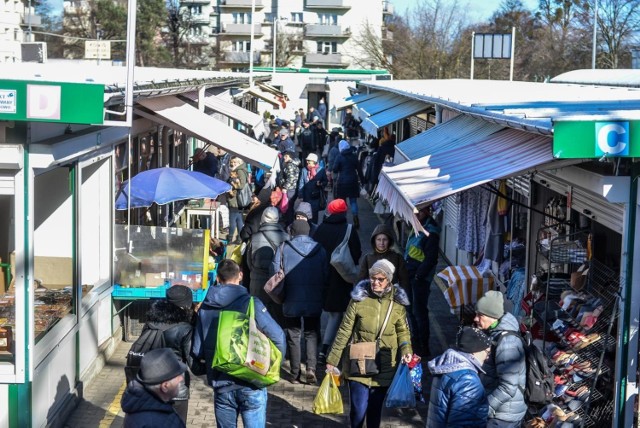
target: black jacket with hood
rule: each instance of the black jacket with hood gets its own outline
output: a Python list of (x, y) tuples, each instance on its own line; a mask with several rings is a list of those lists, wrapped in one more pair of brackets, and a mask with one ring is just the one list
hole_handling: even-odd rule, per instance
[[(410, 281), (403, 255), (394, 250), (395, 240), (394, 235), (390, 227), (385, 224), (380, 224), (374, 228), (371, 238), (372, 253), (366, 254), (359, 263), (360, 267), (360, 272), (359, 277), (361, 281), (369, 278), (369, 270), (377, 260), (385, 259), (389, 261), (396, 267), (393, 276), (393, 283), (397, 284), (410, 294)], [(389, 244), (388, 249), (384, 252), (377, 252), (375, 244), (375, 237), (380, 234), (385, 234), (389, 240)]]
[(126, 414), (123, 425), (124, 428), (185, 428), (185, 424), (173, 407), (171, 402), (165, 403), (151, 393), (138, 381), (134, 379), (127, 387), (121, 399), (121, 405), (122, 409)]

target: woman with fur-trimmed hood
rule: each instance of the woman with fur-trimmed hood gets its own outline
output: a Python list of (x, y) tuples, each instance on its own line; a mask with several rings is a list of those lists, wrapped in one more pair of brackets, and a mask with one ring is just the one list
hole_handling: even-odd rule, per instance
[[(327, 368), (330, 372), (337, 366), (344, 350), (352, 337), (354, 343), (363, 342), (375, 342), (379, 332), (380, 336), (378, 356), (378, 374), (373, 376), (361, 376), (345, 373), (349, 383), (351, 407), (350, 405), (350, 427), (362, 427), (365, 421), (368, 428), (378, 428), (380, 424), (384, 398), (400, 361), (395, 358), (400, 354), (406, 363), (411, 362), (412, 350), (405, 306), (410, 303), (405, 291), (392, 281), (395, 268), (388, 260), (382, 259), (377, 261), (369, 270), (369, 279), (362, 280), (353, 289), (350, 301), (327, 359)], [(391, 304), (390, 316), (383, 332), (379, 331), (383, 326), (386, 315)]]

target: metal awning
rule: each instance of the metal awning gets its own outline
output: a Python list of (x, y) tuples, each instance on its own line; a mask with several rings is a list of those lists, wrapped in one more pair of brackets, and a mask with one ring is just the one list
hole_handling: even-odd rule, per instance
[(417, 159), (440, 150), (452, 150), (463, 145), (481, 141), (490, 135), (502, 129), (504, 126), (466, 115), (460, 115), (446, 122), (435, 126), (424, 132), (404, 141), (396, 146), (396, 164), (401, 161)]
[(417, 231), (421, 229), (414, 215), (415, 211), (434, 201), (464, 190), (486, 183), (492, 180), (519, 175), (538, 168), (553, 161), (552, 148), (552, 138), (512, 129), (503, 129), (485, 138), (466, 145), (432, 151), (429, 155), (398, 165), (383, 168), (379, 181), (377, 190), (381, 197), (389, 202), (390, 209), (413, 225)]
[(358, 116), (361, 121), (364, 121), (368, 117), (404, 103), (411, 101), (410, 98), (390, 93), (385, 93), (379, 97), (364, 101), (356, 104), (357, 110), (358, 111), (353, 113)]
[(342, 110), (354, 105), (354, 104), (375, 98), (380, 96), (385, 93), (382, 91), (377, 91), (372, 93), (368, 93), (358, 94), (344, 98), (343, 101), (336, 103), (336, 110)]
[(260, 168), (270, 169), (278, 165), (278, 155), (277, 151), (226, 125), (174, 96), (168, 96), (141, 100), (137, 102), (152, 113), (136, 108), (136, 113), (151, 120), (182, 131), (199, 139), (221, 148), (244, 159), (249, 163)]
[(420, 101), (408, 101), (367, 118), (361, 123), (363, 129), (370, 134), (376, 135), (379, 128), (383, 127), (397, 121), (416, 114), (429, 108), (431, 105)]
[[(252, 128), (255, 136), (258, 138), (266, 132), (263, 119), (261, 116), (246, 109), (217, 97), (213, 95), (206, 95), (204, 98), (204, 105), (214, 111), (239, 122), (244, 125)], [(198, 101), (198, 93), (194, 91), (189, 93), (183, 94), (185, 97), (193, 101)]]
[(266, 102), (271, 104), (277, 108), (286, 108), (286, 102), (289, 100), (286, 94), (268, 85), (260, 84), (260, 85), (248, 88), (242, 91), (235, 95), (235, 97), (240, 97), (246, 94), (249, 94), (261, 99)]

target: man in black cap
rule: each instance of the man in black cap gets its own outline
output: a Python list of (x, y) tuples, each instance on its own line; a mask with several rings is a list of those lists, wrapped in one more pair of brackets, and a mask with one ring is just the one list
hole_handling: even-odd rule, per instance
[(478, 374), (483, 372), (481, 366), (488, 357), (491, 345), (491, 339), (481, 330), (474, 327), (462, 327), (458, 333), (456, 346), (447, 350), (443, 354), (428, 362), (428, 367), (433, 376), (427, 420), (426, 426), (432, 428), (445, 428), (455, 426), (478, 427), (485, 427), (487, 423), (488, 411), (489, 407), (484, 388)]
[(172, 401), (178, 395), (181, 385), (184, 381), (184, 374), (187, 369), (186, 365), (180, 362), (171, 349), (165, 348), (160, 348), (146, 352), (141, 361), (140, 370), (136, 379), (129, 383), (121, 400), (121, 406), (126, 415), (124, 419), (124, 428), (158, 427), (169, 428), (182, 428), (186, 427), (185, 423), (173, 408)]

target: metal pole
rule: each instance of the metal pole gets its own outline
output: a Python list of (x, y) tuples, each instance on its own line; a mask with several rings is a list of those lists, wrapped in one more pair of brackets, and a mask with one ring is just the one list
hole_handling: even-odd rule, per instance
[(126, 122), (126, 126), (131, 127), (133, 114), (132, 115), (134, 77), (135, 59), (135, 45), (136, 23), (137, 0), (129, 0), (128, 5), (127, 33), (126, 58), (127, 71), (125, 100)]
[(273, 25), (273, 47), (272, 51), (273, 51), (272, 57), (273, 55), (272, 62), (272, 83), (273, 81), (273, 77), (275, 76), (276, 72), (276, 64), (277, 42), (277, 28), (278, 18), (274, 16)]
[(511, 51), (510, 75), (510, 81), (513, 81), (514, 68), (515, 42), (516, 30), (515, 25), (512, 29)]
[(599, 1), (595, 0), (594, 19), (593, 31), (592, 52), (592, 69), (596, 69), (596, 53), (597, 33), (597, 25), (598, 17)]
[(470, 76), (470, 80), (473, 80), (474, 78), (474, 62), (475, 36), (475, 32), (472, 32), (471, 52), (471, 65)]
[(255, 0), (252, 0), (251, 15), (250, 43), (250, 47), (249, 70), (249, 86), (253, 88), (253, 67), (254, 37), (255, 29), (254, 24), (255, 4)]

